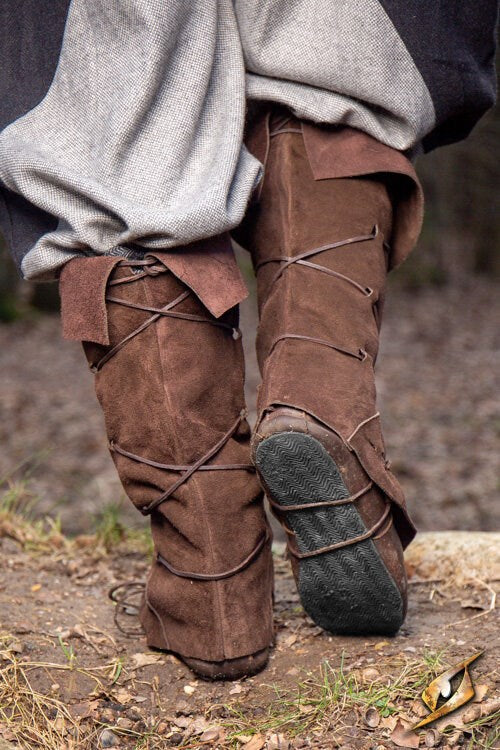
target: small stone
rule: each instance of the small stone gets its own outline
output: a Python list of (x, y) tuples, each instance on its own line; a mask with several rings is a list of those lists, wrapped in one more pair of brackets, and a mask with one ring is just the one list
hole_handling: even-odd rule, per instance
[(128, 708), (126, 712), (126, 716), (134, 721), (139, 721), (143, 718), (138, 708), (139, 707), (134, 706), (129, 708)]
[(18, 622), (15, 627), (15, 632), (18, 634), (27, 634), (33, 632), (33, 630), (32, 626), (28, 623), (23, 621), (24, 622)]
[(184, 700), (180, 700), (176, 705), (175, 710), (176, 715), (184, 715), (188, 716), (193, 714), (193, 710), (192, 706), (188, 702)]
[(156, 733), (160, 735), (166, 734), (169, 728), (168, 726), (169, 725), (164, 722), (160, 722), (157, 727), (156, 729)]
[(174, 745), (178, 745), (182, 742), (184, 738), (183, 734), (176, 732), (178, 733), (173, 733), (169, 738), (169, 740), (170, 744)]
[(188, 695), (192, 695), (195, 691), (195, 687), (194, 687), (191, 685), (185, 685), (183, 689), (186, 694)]
[(117, 747), (119, 744), (119, 738), (109, 729), (105, 729), (101, 734), (99, 739), (100, 747), (103, 748)]
[(121, 716), (116, 720), (116, 725), (123, 729), (129, 730), (132, 729), (134, 723), (132, 720), (122, 716)]
[(376, 681), (381, 678), (380, 672), (376, 669), (372, 667), (368, 667), (363, 669), (361, 673), (361, 677), (363, 682), (367, 683)]

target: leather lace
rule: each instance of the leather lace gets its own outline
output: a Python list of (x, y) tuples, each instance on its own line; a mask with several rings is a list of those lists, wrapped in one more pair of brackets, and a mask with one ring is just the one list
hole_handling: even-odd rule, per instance
[[(118, 454), (129, 460), (181, 475), (161, 495), (139, 510), (144, 515), (149, 515), (170, 497), (198, 471), (245, 471), (254, 472), (255, 468), (252, 463), (230, 464), (208, 464), (235, 434), (246, 417), (246, 410), (242, 410), (231, 426), (215, 444), (193, 464), (183, 465), (162, 463), (126, 450), (111, 439), (109, 445), (110, 451)], [(164, 317), (170, 317), (191, 322), (195, 322), (217, 326), (231, 333), (235, 339), (241, 337), (240, 329), (206, 316), (180, 312), (174, 309), (192, 294), (191, 290), (186, 290), (164, 306), (159, 308), (126, 300), (108, 293), (105, 298), (107, 303), (135, 309), (152, 314), (140, 325), (129, 333), (110, 349), (96, 362), (91, 364), (90, 369), (97, 374), (112, 357), (120, 351), (133, 339)], [(133, 269), (131, 274), (108, 282), (108, 288), (133, 283), (145, 278), (169, 272), (168, 268), (150, 255), (143, 260), (125, 260), (118, 263), (117, 267)], [(199, 580), (217, 580), (231, 576), (243, 569), (259, 554), (268, 539), (267, 534), (258, 541), (255, 548), (245, 560), (230, 571), (214, 574), (202, 574), (179, 571), (158, 554), (157, 560), (177, 576)], [(115, 616), (129, 605), (128, 601), (119, 597), (124, 585), (130, 588), (128, 583), (111, 590), (110, 595), (117, 604)], [(144, 585), (134, 582), (131, 587), (135, 590)]]
[[(366, 486), (347, 498), (282, 506), (269, 497), (268, 498), (272, 511), (278, 518), (288, 536), (287, 544), (289, 552), (298, 559), (310, 558), (350, 546), (370, 538), (378, 538), (383, 535), (374, 536), (382, 530), (385, 534), (392, 522), (390, 499), (386, 499), (386, 506), (380, 518), (365, 532), (355, 537), (308, 552), (300, 552), (292, 541), (296, 534), (287, 525), (285, 521), (286, 513), (346, 505), (355, 502), (373, 488), (374, 484), (371, 480)], [(288, 269), (296, 265), (327, 274), (340, 282), (349, 285), (366, 298), (373, 297), (373, 289), (341, 273), (313, 261), (310, 259), (327, 251), (350, 245), (373, 240), (378, 236), (379, 231), (376, 224), (370, 233), (341, 240), (308, 250), (294, 256), (278, 255), (262, 260), (256, 264), (256, 271), (271, 263), (278, 263), (279, 267), (270, 282), (270, 286), (274, 285)], [(282, 334), (274, 339), (268, 351), (268, 358), (282, 341), (303, 341), (330, 348), (342, 354), (364, 362), (368, 356), (367, 352), (361, 347), (355, 352), (336, 343), (310, 336), (291, 332)], [(347, 439), (341, 437), (347, 448), (352, 451), (351, 440), (364, 425), (380, 416), (378, 412), (359, 423)], [(286, 120), (270, 133), (271, 137), (286, 132), (298, 132), (293, 128), (285, 128)], [(390, 522), (385, 530), (385, 521)], [(339, 431), (333, 430), (339, 435)]]

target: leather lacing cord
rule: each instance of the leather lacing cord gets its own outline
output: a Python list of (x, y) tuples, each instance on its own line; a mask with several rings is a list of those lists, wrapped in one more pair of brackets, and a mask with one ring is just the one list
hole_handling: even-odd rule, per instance
[(357, 236), (332, 243), (308, 250), (295, 256), (275, 256), (261, 261), (256, 264), (256, 270), (267, 264), (274, 262), (284, 263), (280, 267), (271, 281), (271, 285), (275, 283), (289, 266), (296, 264), (317, 270), (342, 280), (352, 285), (366, 297), (372, 296), (373, 291), (370, 287), (364, 286), (347, 276), (319, 264), (308, 261), (307, 258), (314, 256), (329, 250), (349, 245), (372, 240), (378, 236), (378, 228), (375, 224), (371, 233)]
[[(392, 525), (391, 502), (387, 497), (384, 511), (379, 519), (365, 532), (355, 537), (308, 552), (300, 552), (291, 540), (296, 537), (295, 532), (287, 526), (283, 518), (284, 513), (345, 505), (353, 503), (372, 489), (375, 482), (371, 482), (353, 495), (343, 499), (306, 503), (286, 506), (276, 503), (272, 498), (268, 497), (271, 508), (280, 521), (288, 537), (287, 546), (291, 555), (298, 559), (310, 558), (350, 546), (371, 538), (379, 538), (387, 532)], [(256, 271), (270, 263), (279, 263), (280, 266), (271, 280), (270, 287), (279, 280), (286, 270), (294, 265), (298, 265), (324, 273), (352, 286), (365, 297), (372, 297), (374, 291), (371, 287), (362, 285), (352, 278), (309, 260), (308, 259), (324, 252), (349, 245), (374, 240), (380, 232), (376, 224), (370, 233), (349, 238), (308, 250), (295, 256), (274, 256), (256, 263)], [(268, 354), (268, 359), (280, 342), (287, 340), (300, 340), (329, 348), (364, 363), (369, 354), (361, 347), (356, 352), (325, 340), (301, 334), (286, 333), (279, 336), (272, 342)], [(349, 450), (353, 451), (350, 441), (364, 425), (380, 416), (379, 411), (359, 423), (346, 440), (335, 430)], [(296, 132), (292, 129), (284, 129), (272, 131), (271, 136), (284, 132)]]
[(114, 623), (118, 630), (128, 637), (135, 637), (143, 635), (143, 630), (140, 626), (133, 629), (128, 629), (121, 624), (120, 619), (122, 615), (129, 616), (138, 615), (139, 611), (139, 604), (133, 599), (139, 595), (143, 596), (145, 588), (144, 582), (136, 581), (130, 581), (124, 583), (118, 584), (111, 588), (108, 593), (108, 597), (116, 604), (114, 611)]
[[(149, 515), (170, 497), (198, 471), (244, 471), (255, 472), (254, 464), (208, 464), (220, 451), (238, 430), (247, 415), (246, 410), (242, 410), (235, 421), (219, 441), (194, 463), (190, 465), (164, 464), (125, 450), (112, 440), (109, 444), (110, 451), (118, 454), (130, 460), (166, 471), (178, 472), (182, 475), (157, 498), (139, 510), (144, 515)], [(175, 311), (174, 308), (190, 296), (190, 290), (186, 290), (162, 308), (157, 308), (106, 295), (106, 302), (154, 314), (115, 345), (100, 359), (90, 367), (92, 372), (98, 373), (106, 363), (134, 338), (163, 317), (170, 317), (188, 321), (210, 324), (231, 332), (235, 339), (242, 337), (240, 330), (223, 322), (203, 316)], [(151, 256), (142, 260), (128, 260), (119, 262), (116, 266), (133, 268), (132, 275), (109, 281), (108, 288), (135, 282), (148, 276), (156, 276), (163, 273), (169, 273), (169, 269)], [(268, 540), (267, 534), (260, 539), (252, 552), (244, 560), (231, 570), (222, 573), (210, 574), (202, 574), (179, 571), (168, 563), (160, 554), (157, 558), (158, 562), (180, 577), (202, 580), (218, 580), (229, 577), (242, 570), (256, 558)], [(111, 590), (110, 597), (117, 603), (116, 616), (121, 605), (127, 606), (127, 601), (116, 598), (118, 589), (129, 586), (144, 586), (135, 582), (131, 584), (123, 584)]]
[[(281, 505), (268, 496), (268, 501), (273, 511), (280, 521), (289, 538), (287, 544), (289, 552), (297, 559), (309, 558), (337, 550), (365, 540), (371, 537), (382, 528), (390, 513), (390, 501), (386, 501), (386, 506), (383, 514), (369, 530), (353, 538), (330, 545), (308, 552), (300, 552), (290, 540), (296, 537), (296, 533), (285, 523), (282, 517), (283, 513), (311, 510), (315, 510), (319, 508), (336, 507), (347, 505), (353, 503), (373, 488), (374, 482), (370, 481), (367, 485), (351, 496), (344, 498), (333, 500), (287, 505)], [(392, 516), (387, 527), (376, 539), (386, 533), (392, 523)]]
[(306, 552), (300, 552), (293, 543), (289, 540), (297, 535), (284, 524), (284, 528), (289, 538), (287, 544), (289, 552), (297, 559), (311, 558), (317, 556), (344, 548), (372, 538), (382, 527), (388, 518), (391, 511), (391, 504), (390, 500), (386, 500), (386, 505), (383, 513), (379, 519), (365, 532), (355, 537), (314, 550)]
[(225, 464), (207, 465), (208, 461), (215, 456), (236, 432), (242, 422), (246, 417), (246, 410), (242, 411), (231, 427), (213, 447), (192, 465), (180, 465), (162, 464), (129, 452), (121, 448), (115, 442), (110, 442), (110, 450), (136, 462), (172, 472), (181, 472), (181, 477), (177, 480), (157, 498), (147, 505), (139, 509), (142, 514), (147, 516), (161, 504), (167, 500), (197, 471), (238, 470), (255, 471), (255, 467), (251, 464)]
[(215, 573), (211, 574), (182, 571), (177, 569), (173, 566), (159, 553), (157, 555), (157, 561), (161, 564), (171, 573), (179, 577), (192, 580), (205, 581), (215, 581), (227, 579), (241, 572), (249, 566), (259, 554), (270, 539), (269, 532), (266, 530), (255, 547), (239, 564), (228, 570), (220, 573)]

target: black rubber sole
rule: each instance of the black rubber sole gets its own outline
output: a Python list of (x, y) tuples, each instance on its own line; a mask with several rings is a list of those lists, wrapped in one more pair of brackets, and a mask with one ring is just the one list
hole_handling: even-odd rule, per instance
[[(316, 624), (328, 631), (337, 634), (394, 634), (403, 622), (403, 603), (401, 595), (371, 538), (350, 546), (310, 558), (300, 560), (298, 589), (303, 607)], [(346, 498), (349, 494), (336, 464), (320, 442), (311, 436), (297, 432), (281, 432), (264, 439), (256, 450), (256, 467), (274, 501), (284, 506)], [(296, 534), (295, 542), (300, 552), (308, 552), (355, 537), (368, 531), (354, 504), (339, 506), (286, 513), (286, 523)]]

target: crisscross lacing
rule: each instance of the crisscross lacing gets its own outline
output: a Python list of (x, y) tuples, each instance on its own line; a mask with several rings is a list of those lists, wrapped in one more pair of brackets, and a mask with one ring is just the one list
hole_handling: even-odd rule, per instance
[[(122, 448), (114, 441), (110, 441), (109, 447), (111, 451), (133, 461), (166, 471), (180, 473), (180, 477), (167, 488), (162, 494), (140, 510), (143, 515), (148, 515), (166, 501), (198, 471), (255, 471), (253, 464), (208, 464), (235, 434), (246, 417), (246, 410), (242, 410), (231, 426), (215, 445), (191, 465), (166, 464), (133, 453)], [(134, 302), (106, 293), (106, 303), (119, 305), (152, 314), (146, 320), (117, 343), (102, 357), (90, 366), (93, 373), (98, 373), (108, 361), (126, 346), (131, 340), (164, 317), (170, 317), (182, 320), (207, 324), (219, 327), (231, 333), (235, 339), (242, 337), (240, 330), (224, 322), (206, 316), (180, 312), (174, 309), (193, 293), (187, 289), (170, 302), (160, 308)], [(151, 255), (142, 260), (124, 260), (116, 265), (120, 268), (131, 268), (131, 274), (108, 282), (108, 289), (135, 282), (146, 277), (169, 273), (169, 269)], [(247, 567), (259, 554), (268, 540), (267, 532), (260, 539), (253, 550), (237, 565), (228, 571), (211, 574), (197, 573), (177, 570), (158, 553), (156, 560), (176, 576), (198, 580), (220, 580), (231, 576)], [(116, 615), (125, 611), (130, 602), (120, 598), (123, 588), (116, 587), (109, 594), (117, 604)], [(135, 593), (139, 591), (141, 584), (133, 582), (132, 587)]]
[[(334, 551), (383, 534), (375, 535), (383, 529), (384, 534), (392, 522), (390, 500), (386, 498), (386, 506), (380, 518), (364, 533), (352, 538), (308, 552), (301, 553), (292, 541), (296, 535), (285, 522), (286, 514), (292, 512), (344, 505), (353, 503), (370, 491), (374, 485), (373, 481), (351, 496), (343, 499), (288, 505), (279, 505), (272, 498), (268, 498), (272, 511), (278, 518), (288, 536), (288, 548), (290, 553), (298, 559), (308, 558)], [(348, 284), (365, 297), (373, 297), (373, 289), (341, 273), (309, 260), (327, 251), (353, 244), (374, 240), (380, 233), (376, 224), (370, 233), (341, 240), (308, 250), (294, 256), (278, 255), (259, 261), (256, 265), (256, 271), (270, 263), (280, 263), (279, 267), (270, 282), (270, 288), (281, 278), (286, 271), (295, 265), (305, 267), (328, 275), (343, 283)], [(274, 339), (268, 351), (268, 358), (281, 341), (303, 341), (333, 349), (341, 354), (364, 362), (369, 355), (361, 346), (356, 352), (332, 342), (306, 335), (294, 333), (284, 333)], [(380, 416), (378, 412), (359, 423), (347, 439), (342, 439), (347, 448), (352, 451), (351, 440), (364, 425)], [(284, 123), (269, 135), (273, 136), (288, 132), (298, 132), (294, 129), (284, 128)], [(389, 521), (386, 530), (385, 521)], [(338, 431), (334, 429), (337, 434), (342, 437)]]
[[(125, 450), (112, 440), (109, 444), (110, 450), (134, 461), (167, 471), (179, 472), (182, 476), (157, 498), (146, 506), (140, 509), (144, 515), (148, 515), (162, 503), (169, 499), (175, 491), (197, 471), (243, 470), (248, 471), (255, 471), (252, 464), (207, 464), (223, 447), (236, 432), (246, 416), (246, 411), (242, 410), (231, 426), (218, 442), (192, 465), (174, 465), (161, 463)], [(160, 308), (129, 301), (108, 293), (105, 302), (146, 312), (152, 314), (140, 325), (124, 337), (96, 362), (91, 365), (91, 370), (97, 374), (108, 361), (127, 345), (131, 340), (164, 317), (170, 317), (182, 320), (207, 324), (219, 327), (231, 333), (235, 339), (242, 335), (239, 329), (219, 320), (205, 316), (182, 312), (174, 309), (193, 293), (189, 290), (185, 290), (173, 300)], [(108, 288), (136, 282), (148, 276), (155, 276), (169, 272), (168, 268), (151, 255), (142, 260), (124, 260), (116, 265), (120, 268), (131, 268), (131, 275), (112, 280), (108, 284)]]

